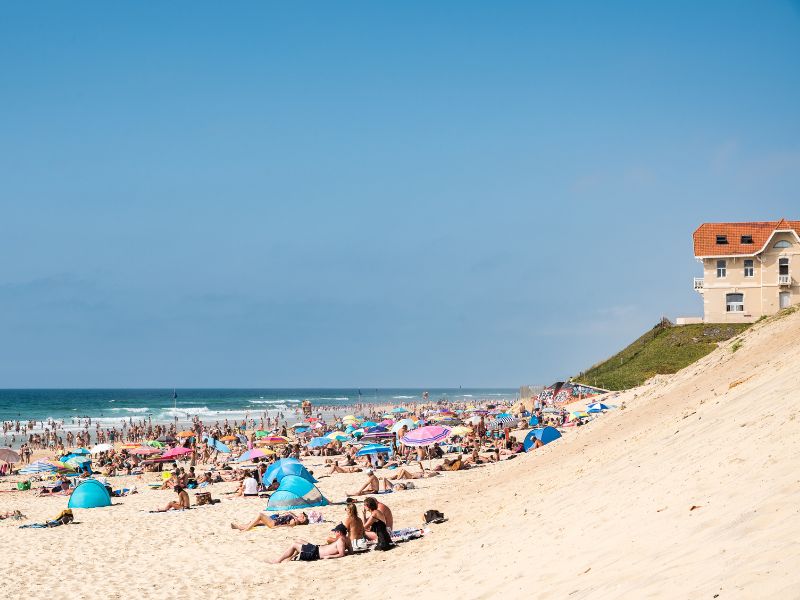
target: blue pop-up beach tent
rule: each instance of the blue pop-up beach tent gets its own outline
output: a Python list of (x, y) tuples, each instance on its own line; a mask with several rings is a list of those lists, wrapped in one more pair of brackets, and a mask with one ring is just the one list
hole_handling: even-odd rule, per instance
[(312, 484), (318, 482), (311, 473), (300, 462), (286, 462), (278, 461), (268, 468), (263, 477), (263, 483), (268, 486), (274, 481), (282, 482), (283, 478), (287, 476), (297, 476), (307, 480)]
[(328, 505), (327, 500), (313, 483), (302, 477), (295, 475), (286, 475), (280, 481), (279, 488), (270, 497), (266, 510), (273, 511), (291, 510)]
[(560, 432), (553, 427), (548, 426), (543, 428), (530, 431), (524, 440), (523, 445), (526, 452), (533, 448), (536, 439), (540, 440), (545, 445), (561, 437)]
[(94, 479), (88, 479), (77, 486), (71, 495), (68, 504), (68, 508), (81, 508), (85, 509), (109, 506), (111, 505), (111, 497), (105, 485), (99, 481)]

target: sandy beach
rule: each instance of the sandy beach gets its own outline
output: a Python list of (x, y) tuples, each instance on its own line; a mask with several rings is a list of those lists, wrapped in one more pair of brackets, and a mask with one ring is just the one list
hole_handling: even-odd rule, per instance
[[(113, 507), (75, 511), (78, 524), (47, 530), (20, 530), (12, 520), (0, 522), (0, 545), (5, 549), (6, 586), (34, 598), (51, 597), (59, 588), (73, 598), (169, 598), (278, 595), (288, 598), (348, 598), (378, 593), (383, 597), (534, 598), (789, 598), (800, 592), (800, 545), (798, 538), (800, 419), (796, 418), (796, 374), (800, 365), (800, 313), (758, 324), (743, 335), (741, 349), (733, 353), (729, 343), (674, 376), (660, 376), (613, 399), (623, 407), (569, 432), (556, 442), (509, 461), (414, 482), (417, 489), (393, 492), (380, 498), (393, 509), (398, 527), (421, 525), (423, 511), (433, 508), (444, 512), (449, 521), (432, 527), (429, 535), (391, 550), (311, 563), (266, 564), (298, 536), (320, 543), (345, 512), (338, 503), (320, 509), (328, 522), (291, 529), (232, 531), (229, 522), (248, 520), (264, 507), (265, 499), (226, 499), (235, 483), (214, 484), (210, 491), (223, 502), (175, 514), (148, 514), (174, 497), (172, 491), (151, 491), (137, 478), (118, 478), (113, 487), (137, 485), (142, 493), (115, 500)], [(65, 498), (34, 498), (30, 492), (0, 493), (0, 511), (20, 509), (33, 521), (49, 519), (66, 505)], [(318, 486), (331, 502), (340, 502), (365, 480), (363, 473), (324, 476)], [(309, 468), (320, 471), (322, 459), (306, 459)]]

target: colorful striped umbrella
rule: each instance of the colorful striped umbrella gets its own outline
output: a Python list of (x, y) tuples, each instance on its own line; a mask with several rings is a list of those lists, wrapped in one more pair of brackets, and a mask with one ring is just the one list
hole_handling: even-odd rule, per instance
[(20, 469), (19, 472), (21, 474), (30, 474), (41, 473), (46, 472), (53, 473), (58, 471), (58, 467), (51, 463), (44, 461), (37, 461), (27, 466)]
[(288, 438), (281, 436), (267, 436), (261, 438), (260, 443), (268, 445), (276, 445), (287, 444), (291, 442)]
[(147, 456), (161, 453), (161, 450), (157, 448), (146, 446), (142, 446), (130, 450), (130, 453), (140, 456)]
[(445, 439), (451, 435), (451, 428), (444, 426), (432, 425), (423, 427), (410, 431), (401, 438), (401, 442), (408, 446), (427, 446), (436, 443)]

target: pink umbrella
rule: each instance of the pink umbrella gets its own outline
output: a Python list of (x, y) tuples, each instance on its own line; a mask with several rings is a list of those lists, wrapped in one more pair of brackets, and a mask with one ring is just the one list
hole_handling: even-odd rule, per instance
[(172, 458), (192, 453), (192, 449), (188, 448), (180, 447), (175, 447), (165, 452), (162, 456), (162, 458)]
[(140, 446), (142, 447), (135, 448), (129, 451), (131, 453), (137, 455), (143, 456), (148, 455), (158, 454), (162, 451), (159, 449), (154, 447), (144, 446)]
[(392, 419), (388, 419), (388, 418), (380, 422), (379, 425), (386, 426), (390, 426), (394, 424), (394, 422)]
[(409, 431), (406, 435), (402, 437), (400, 441), (407, 446), (427, 446), (443, 440), (450, 436), (452, 430), (447, 426), (431, 425)]

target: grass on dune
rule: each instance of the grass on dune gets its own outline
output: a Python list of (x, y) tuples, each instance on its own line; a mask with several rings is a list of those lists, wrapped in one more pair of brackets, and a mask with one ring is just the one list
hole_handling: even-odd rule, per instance
[(627, 347), (607, 360), (595, 365), (573, 379), (579, 382), (611, 390), (627, 389), (641, 384), (656, 374), (672, 374), (700, 359), (714, 350), (720, 342), (725, 341), (739, 334), (749, 327), (749, 324), (698, 324), (675, 326), (665, 320), (658, 324)]

